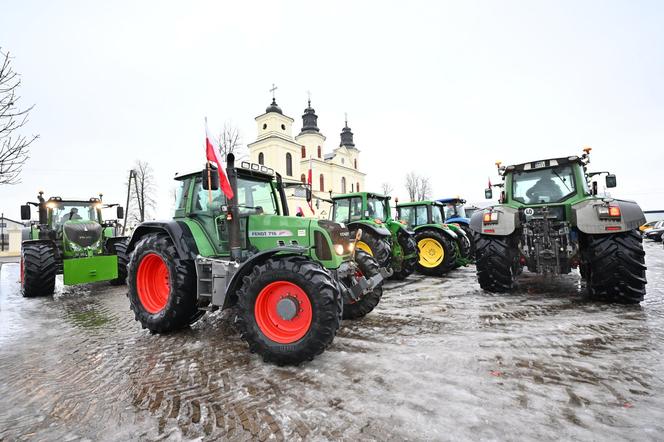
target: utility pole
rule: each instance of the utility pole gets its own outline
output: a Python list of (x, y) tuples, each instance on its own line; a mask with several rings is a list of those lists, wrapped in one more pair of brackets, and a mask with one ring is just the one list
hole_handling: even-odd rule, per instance
[(125, 214), (122, 231), (122, 236), (126, 235), (125, 234), (126, 226), (129, 213), (129, 208), (131, 188), (131, 182), (133, 177), (134, 181), (136, 179), (135, 175), (136, 175), (134, 170), (133, 169), (129, 171), (129, 176), (127, 188), (127, 196), (125, 210)]
[(4, 213), (2, 213), (0, 219), (0, 251), (4, 251), (5, 250), (4, 243), (5, 245), (4, 238), (4, 234), (5, 220)]

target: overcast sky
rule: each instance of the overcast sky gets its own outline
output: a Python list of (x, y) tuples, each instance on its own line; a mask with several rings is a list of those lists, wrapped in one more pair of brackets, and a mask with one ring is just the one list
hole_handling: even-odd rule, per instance
[(363, 170), (368, 173), (367, 189), (378, 190), (381, 183), (388, 180), (404, 198), (403, 176), (412, 169), (432, 178), (435, 197), (461, 194), (471, 201), (481, 200), (488, 176), (496, 183), (494, 161), (512, 163), (580, 153), (582, 145), (593, 146), (593, 170), (613, 170), (619, 179), (614, 195), (638, 200), (646, 210), (664, 208), (664, 5), (663, 1), (526, 1), (344, 2), (290, 2), (36, 1), (5, 2), (0, 13), (0, 47), (13, 55), (13, 68), (22, 75), (22, 105), (36, 104), (25, 132), (39, 134), (19, 185), (0, 187), (0, 208), (9, 217), (19, 218), (19, 206), (42, 189), (49, 195), (86, 198), (102, 191), (107, 202), (124, 200), (126, 173), (136, 159), (148, 160), (156, 171), (158, 216), (169, 217), (173, 173), (201, 168), (204, 162), (204, 118), (207, 114), (212, 132), (231, 119), (241, 130), (244, 144), (256, 139), (254, 118), (269, 104), (271, 83), (277, 83), (277, 101), (287, 115), (295, 118), (298, 131), (309, 89), (329, 151), (338, 144), (344, 112), (348, 112)]

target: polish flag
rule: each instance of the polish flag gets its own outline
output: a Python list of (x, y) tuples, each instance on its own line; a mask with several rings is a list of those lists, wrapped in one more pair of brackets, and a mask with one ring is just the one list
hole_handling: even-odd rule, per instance
[[(313, 169), (312, 157), (310, 156), (309, 166), (307, 182), (313, 195), (313, 189), (312, 176), (313, 178), (312, 167)], [(311, 210), (314, 215), (316, 213), (315, 212), (313, 208), (312, 201), (309, 201), (308, 203)]]
[(207, 160), (216, 163), (220, 181), (220, 185), (222, 190), (228, 199), (231, 199), (235, 196), (232, 188), (222, 166), (222, 160), (220, 157), (218, 149), (213, 144), (212, 138), (209, 134), (207, 123), (207, 118), (205, 118), (206, 147), (206, 154)]

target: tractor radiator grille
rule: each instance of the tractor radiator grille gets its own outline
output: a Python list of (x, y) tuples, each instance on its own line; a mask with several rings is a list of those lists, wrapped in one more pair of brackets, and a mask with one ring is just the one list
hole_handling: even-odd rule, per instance
[(67, 238), (72, 242), (82, 247), (88, 247), (93, 245), (101, 238), (102, 232), (102, 227), (100, 224), (93, 222), (73, 223), (67, 222), (64, 226), (64, 232)]

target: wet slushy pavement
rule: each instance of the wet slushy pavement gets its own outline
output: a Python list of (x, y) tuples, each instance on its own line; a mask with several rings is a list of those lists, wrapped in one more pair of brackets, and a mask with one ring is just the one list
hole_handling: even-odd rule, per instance
[(524, 273), (517, 293), (502, 295), (483, 293), (477, 285), (472, 265), (441, 279), (415, 276), (404, 282), (387, 284), (385, 294), (377, 309), (362, 320), (345, 321), (331, 348), (312, 362), (299, 367), (275, 367), (250, 354), (233, 327), (231, 312), (209, 314), (188, 330), (169, 335), (152, 335), (141, 329), (129, 310), (126, 289), (100, 284), (66, 289), (59, 283), (54, 298), (24, 299), (19, 293), (18, 264), (2, 264), (0, 276), (0, 440), (240, 439), (251, 440), (391, 439), (395, 440), (504, 439), (658, 440), (664, 439), (664, 253), (661, 244), (647, 243), (648, 295), (639, 307), (587, 301), (577, 274), (550, 281)]

